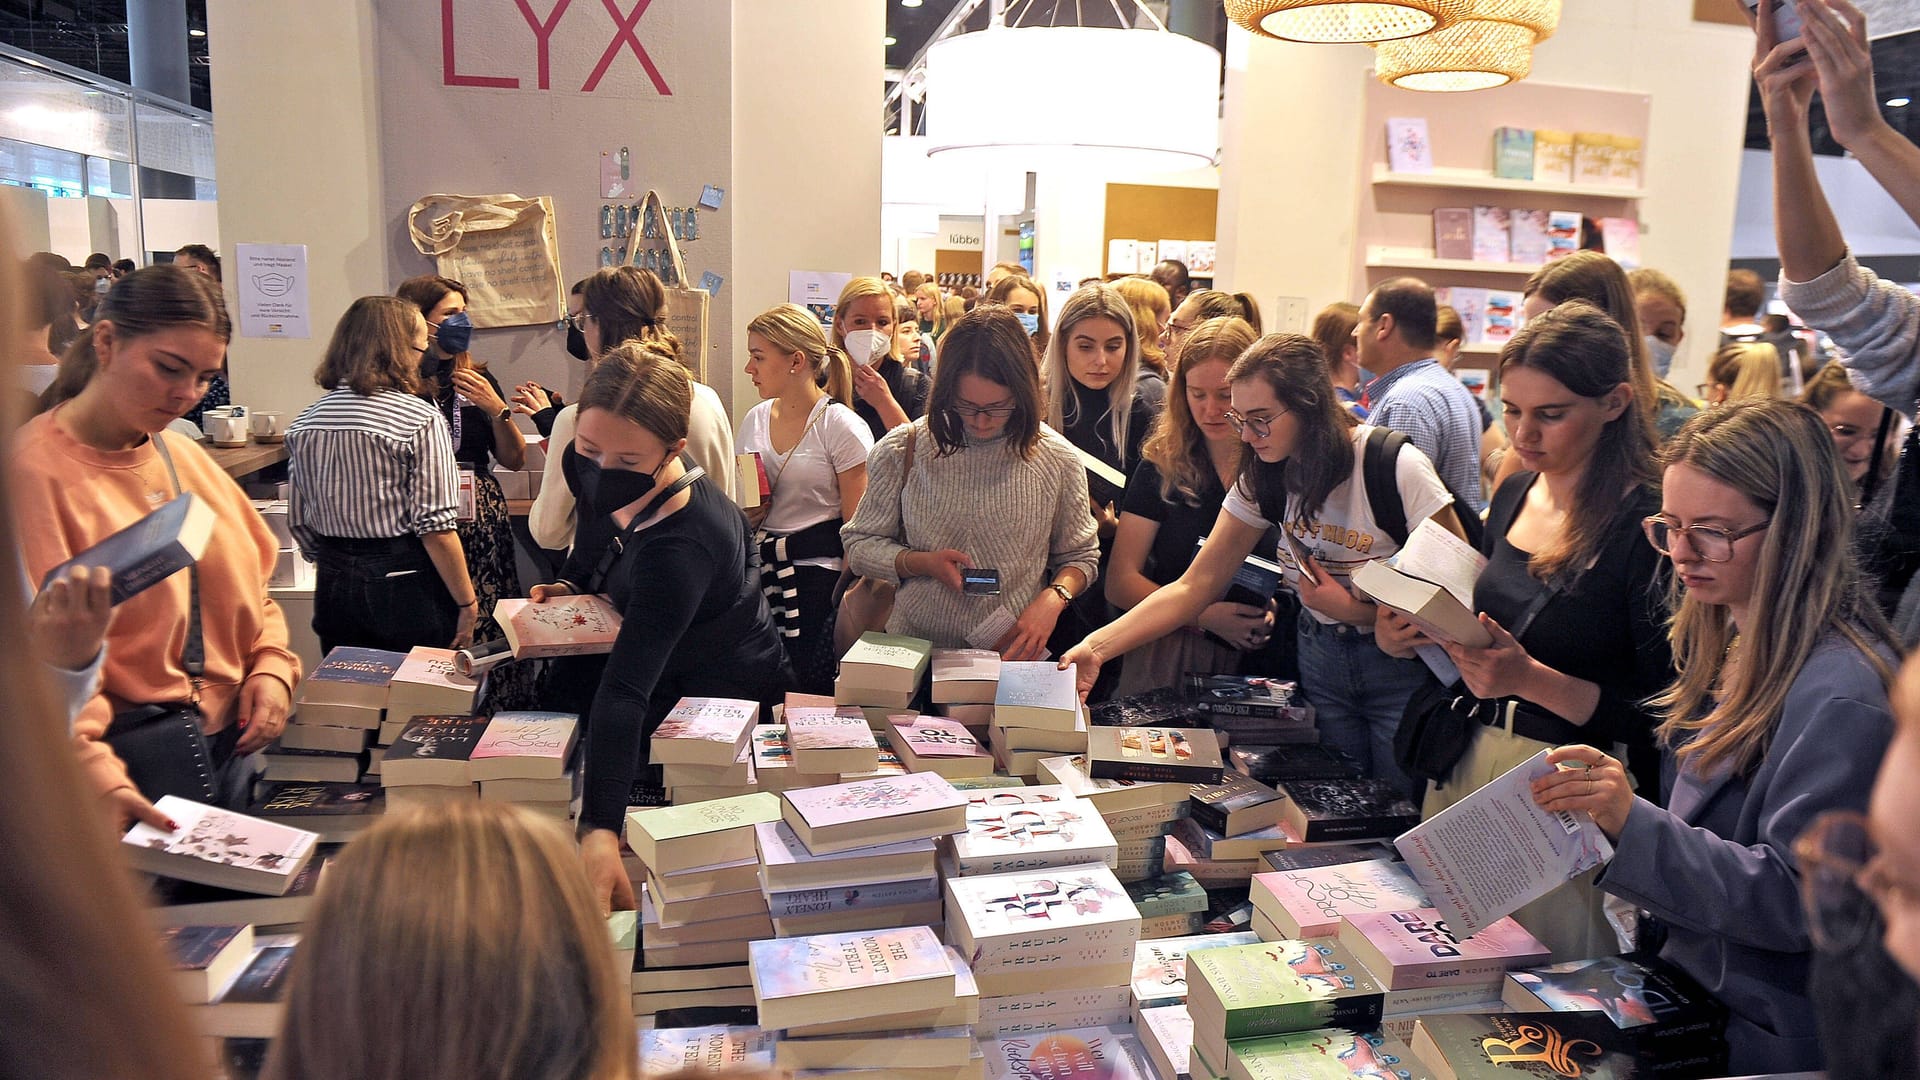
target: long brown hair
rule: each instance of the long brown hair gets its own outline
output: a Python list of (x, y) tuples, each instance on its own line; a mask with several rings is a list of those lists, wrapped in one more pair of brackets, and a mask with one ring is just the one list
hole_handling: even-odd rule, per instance
[(41, 409), (49, 409), (78, 395), (92, 378), (98, 367), (94, 346), (96, 327), (103, 322), (111, 323), (120, 341), (174, 328), (192, 326), (207, 329), (225, 343), (231, 340), (231, 321), (217, 282), (205, 275), (170, 265), (157, 265), (138, 270), (115, 283), (108, 293), (101, 297), (91, 324), (69, 343), (62, 357), (55, 377), (41, 398)]
[(1180, 306), (1192, 305), (1192, 316), (1196, 322), (1220, 317), (1233, 316), (1241, 318), (1249, 324), (1258, 335), (1262, 330), (1262, 320), (1257, 301), (1248, 293), (1229, 293), (1219, 290), (1208, 289), (1190, 293)]
[[(0, 973), (0, 1075), (66, 1080), (135, 1076), (153, 1080), (197, 1080), (214, 1074), (205, 1046), (178, 995), (111, 828), (75, 757), (63, 707), (26, 641), (26, 575), (0, 572), (0, 684), (10, 688), (8, 750), (0, 762), (0, 866), (6, 867), (7, 885), (0, 889)], [(194, 309), (211, 318), (206, 290), (188, 290), (174, 276), (202, 278), (176, 267), (163, 276), (140, 270), (115, 286), (116, 290), (144, 274), (142, 293), (152, 302), (156, 280), (161, 294), (200, 299), (161, 308), (169, 316)], [(10, 335), (19, 327), (19, 284), (14, 260), (0, 258), (0, 323)], [(18, 514), (0, 514), (0, 557), (19, 565)], [(139, 318), (157, 318), (162, 313), (135, 303), (117, 323), (135, 335), (172, 324), (169, 319), (138, 329)], [(9, 470), (0, 469), (0, 506), (13, 506)], [(0, 211), (0, 249), (9, 249), (13, 230)], [(224, 305), (213, 322), (183, 317), (180, 322), (224, 327)]]
[[(1012, 293), (1015, 289), (1031, 292), (1038, 300), (1038, 328), (1031, 337), (1032, 351), (1037, 363), (1047, 355), (1051, 344), (1052, 330), (1048, 315), (1048, 298), (1045, 290), (1037, 283), (1025, 276), (1022, 271), (1001, 279), (988, 289), (982, 299), (982, 303), (999, 304), (1008, 304)], [(1003, 267), (1009, 264), (996, 264)]]
[(585, 310), (596, 320), (603, 351), (609, 351), (626, 342), (637, 341), (655, 346), (677, 362), (686, 363), (679, 340), (667, 327), (668, 303), (664, 283), (651, 271), (629, 265), (600, 268), (583, 282), (581, 294)]
[[(1193, 507), (1201, 506), (1200, 490), (1211, 486), (1208, 482), (1214, 471), (1204, 437), (1195, 422), (1187, 396), (1188, 377), (1193, 367), (1210, 362), (1226, 362), (1229, 366), (1256, 341), (1252, 327), (1242, 319), (1230, 316), (1207, 320), (1196, 327), (1185, 340), (1173, 362), (1167, 401), (1141, 451), (1143, 459), (1152, 463), (1161, 476), (1160, 498), (1167, 503), (1179, 500)], [(1245, 455), (1244, 444), (1238, 452)]]
[[(395, 289), (395, 296), (416, 306), (424, 319), (449, 295), (457, 293), (464, 302), (471, 302), (465, 284), (455, 279), (435, 274), (425, 274), (406, 279)], [(487, 368), (485, 364), (475, 359), (467, 349), (450, 355), (451, 365), (445, 378), (437, 377), (423, 381), (422, 391), (435, 396), (446, 385), (450, 384), (452, 371), (467, 369), (485, 372)]]
[(1700, 602), (1675, 580), (1670, 601), (1675, 612), (1670, 633), (1678, 679), (1651, 703), (1666, 713), (1657, 735), (1695, 775), (1711, 775), (1725, 766), (1740, 774), (1755, 768), (1768, 749), (1789, 689), (1823, 636), (1835, 631), (1863, 652), (1889, 686), (1894, 672), (1877, 650), (1898, 656), (1898, 646), (1851, 556), (1855, 518), (1849, 485), (1829, 431), (1814, 411), (1777, 399), (1753, 399), (1698, 413), (1685, 424), (1665, 450), (1664, 465), (1692, 467), (1743, 496), (1766, 514), (1770, 524), (1761, 532), (1747, 623), (1736, 630), (1727, 607)]
[(962, 315), (943, 338), (926, 409), (927, 425), (941, 457), (956, 453), (967, 445), (964, 425), (954, 412), (960, 378), (968, 373), (1005, 387), (1014, 399), (1014, 411), (1005, 428), (1008, 451), (1026, 460), (1040, 441), (1042, 405), (1037, 371), (1030, 361), (1030, 343), (1023, 326), (1004, 306), (986, 305)]
[[(1350, 478), (1354, 470), (1353, 429), (1359, 422), (1341, 402), (1333, 387), (1325, 354), (1313, 339), (1299, 334), (1271, 334), (1260, 338), (1235, 361), (1227, 374), (1231, 383), (1260, 378), (1298, 422), (1299, 434), (1291, 454), (1281, 462), (1268, 464), (1249, 451), (1242, 452), (1238, 479), (1252, 491), (1263, 514), (1276, 524), (1311, 525), (1331, 491)], [(1299, 499), (1297, 516), (1292, 522), (1281, 522), (1289, 496)]]
[[(1620, 512), (1623, 494), (1632, 488), (1653, 486), (1657, 481), (1655, 434), (1642, 409), (1630, 407), (1604, 427), (1579, 479), (1561, 539), (1529, 557), (1529, 574), (1543, 582), (1564, 574), (1577, 574), (1594, 560)], [(1626, 338), (1620, 325), (1594, 305), (1577, 300), (1564, 303), (1528, 321), (1503, 349), (1499, 363), (1500, 374), (1517, 367), (1532, 368), (1556, 380), (1578, 396), (1598, 400), (1624, 384), (1632, 388)]]
[(611, 940), (574, 847), (560, 826), (510, 804), (468, 799), (388, 817), (351, 843), (328, 869), (315, 910), (295, 956), (287, 1012), (264, 1074), (270, 1080), (468, 1080), (485, 1076), (535, 1080), (628, 1080), (637, 1070), (629, 988), (615, 966)]
[(1537, 293), (1556, 306), (1571, 300), (1583, 300), (1607, 314), (1618, 324), (1626, 339), (1634, 398), (1632, 411), (1651, 432), (1655, 432), (1654, 418), (1659, 408), (1659, 392), (1663, 386), (1675, 397), (1685, 398), (1678, 390), (1662, 382), (1654, 373), (1639, 320), (1634, 288), (1625, 271), (1613, 258), (1597, 251), (1578, 251), (1554, 261), (1530, 277), (1523, 290), (1526, 295)]
[(651, 343), (629, 341), (603, 354), (590, 373), (577, 403), (580, 411), (597, 408), (605, 409), (653, 434), (669, 447), (687, 437), (693, 391), (690, 375), (673, 356)]
[(414, 304), (398, 297), (368, 296), (356, 299), (340, 317), (314, 376), (315, 383), (327, 391), (343, 385), (365, 397), (385, 388), (413, 395), (421, 390), (418, 370), (419, 354), (413, 348), (418, 313)]

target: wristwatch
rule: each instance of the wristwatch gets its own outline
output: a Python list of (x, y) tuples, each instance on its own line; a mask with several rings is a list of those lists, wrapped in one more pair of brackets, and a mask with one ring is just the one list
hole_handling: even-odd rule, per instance
[(1048, 584), (1047, 588), (1058, 595), (1064, 603), (1071, 604), (1074, 599), (1074, 595), (1063, 585), (1057, 582)]
[(496, 422), (508, 422), (511, 418), (511, 406), (503, 406), (499, 413), (492, 418)]

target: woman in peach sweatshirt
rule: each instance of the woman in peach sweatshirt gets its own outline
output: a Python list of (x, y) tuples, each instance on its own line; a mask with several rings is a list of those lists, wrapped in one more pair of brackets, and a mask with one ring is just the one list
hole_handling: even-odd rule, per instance
[(165, 458), (169, 456), (180, 487), (209, 503), (217, 520), (198, 567), (205, 672), (197, 681), (187, 674), (182, 651), (188, 636), (191, 574), (177, 573), (120, 605), (108, 633), (101, 691), (84, 707), (74, 725), (75, 746), (92, 781), (123, 823), (136, 817), (166, 827), (102, 737), (116, 711), (144, 705), (197, 702), (219, 772), (214, 783), (223, 804), (244, 807), (255, 771), (253, 755), (283, 730), (299, 672), (282, 611), (269, 597), (267, 584), (277, 559), (277, 542), (240, 488), (196, 443), (164, 429), (199, 403), (209, 380), (221, 370), (231, 329), (223, 298), (211, 280), (170, 266), (154, 266), (125, 277), (101, 303), (94, 323), (68, 349), (49, 397), (58, 404), (19, 429), (10, 455), (16, 516), (28, 572), (36, 582), (53, 567), (136, 521), (177, 495)]

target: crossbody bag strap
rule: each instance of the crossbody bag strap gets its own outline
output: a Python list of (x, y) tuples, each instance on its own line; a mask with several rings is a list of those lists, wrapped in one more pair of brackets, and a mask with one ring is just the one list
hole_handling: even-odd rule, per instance
[(626, 544), (656, 509), (706, 475), (700, 466), (695, 465), (633, 516), (628, 525), (609, 541), (585, 587), (585, 594), (598, 594), (602, 592), (613, 565), (624, 551)]
[[(197, 705), (205, 668), (205, 651), (202, 622), (201, 595), (196, 561), (188, 565), (190, 589), (189, 624), (187, 636), (183, 647), (182, 664), (192, 682), (194, 703)], [(185, 495), (174, 464), (165, 442), (164, 433), (156, 433), (152, 436), (153, 444), (166, 469), (177, 498)]]

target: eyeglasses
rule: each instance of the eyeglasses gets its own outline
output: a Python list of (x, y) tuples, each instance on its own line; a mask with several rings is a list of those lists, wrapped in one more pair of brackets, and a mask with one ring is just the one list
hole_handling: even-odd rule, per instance
[(1920, 888), (1897, 876), (1869, 833), (1864, 816), (1854, 811), (1830, 811), (1817, 817), (1793, 846), (1799, 865), (1802, 897), (1814, 943), (1824, 950), (1844, 950), (1861, 946), (1881, 932), (1885, 913), (1893, 906), (1920, 904)]
[(1766, 529), (1771, 524), (1771, 518), (1743, 529), (1733, 531), (1714, 525), (1675, 526), (1659, 516), (1651, 516), (1643, 520), (1644, 532), (1651, 545), (1663, 555), (1673, 557), (1672, 543), (1675, 533), (1685, 533), (1691, 549), (1704, 561), (1718, 563), (1730, 561), (1733, 556), (1733, 544), (1738, 540)]
[(980, 406), (965, 402), (957, 402), (949, 408), (952, 413), (963, 420), (981, 417), (992, 419), (1004, 419), (1012, 416), (1017, 409), (1016, 405), (1011, 404), (988, 406)]
[(1260, 419), (1244, 417), (1232, 410), (1225, 412), (1225, 418), (1236, 436), (1248, 429), (1252, 430), (1256, 438), (1265, 438), (1269, 436), (1273, 423), (1289, 410), (1283, 409), (1272, 418)]
[(596, 318), (591, 313), (583, 312), (577, 314), (569, 312), (561, 317), (559, 324), (561, 328), (584, 332), (585, 323)]

